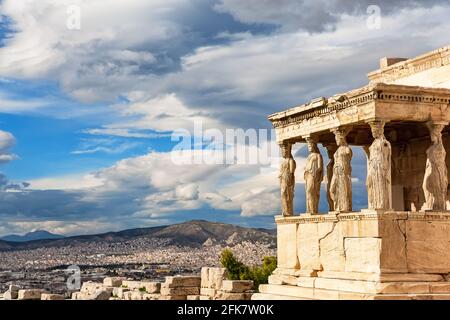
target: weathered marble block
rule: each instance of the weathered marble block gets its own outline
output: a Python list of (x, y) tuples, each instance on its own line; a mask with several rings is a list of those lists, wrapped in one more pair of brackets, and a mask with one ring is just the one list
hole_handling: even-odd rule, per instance
[(41, 300), (65, 300), (64, 296), (59, 294), (52, 294), (44, 293), (42, 294), (41, 295)]
[(223, 282), (222, 291), (230, 293), (242, 293), (253, 289), (254, 285), (253, 281), (251, 280), (226, 280), (224, 281)]
[(114, 287), (119, 287), (122, 285), (122, 281), (126, 279), (122, 277), (106, 277), (105, 279), (104, 277), (103, 283), (105, 286)]
[(18, 300), (40, 300), (43, 293), (45, 293), (45, 290), (39, 289), (23, 289), (18, 291)]
[(200, 295), (203, 296), (213, 297), (216, 293), (217, 291), (216, 289), (208, 288), (201, 288), (200, 291)]
[(299, 269), (299, 263), (297, 253), (297, 223), (289, 223), (287, 224), (277, 224), (277, 247), (283, 249), (277, 251), (277, 267), (281, 269)]
[(201, 277), (197, 276), (167, 276), (164, 284), (169, 287), (200, 287), (201, 285)]
[(161, 295), (178, 295), (176, 296), (185, 295), (196, 295), (200, 294), (200, 288), (198, 287), (170, 287), (165, 284), (163, 284), (161, 288)]
[(387, 273), (450, 273), (450, 213), (436, 213), (388, 212), (365, 211), (361, 213), (349, 213), (334, 215), (283, 217), (277, 217), (278, 239), (278, 256), (280, 260), (277, 271), (278, 275), (286, 269), (285, 275), (296, 275), (291, 270), (382, 274)]

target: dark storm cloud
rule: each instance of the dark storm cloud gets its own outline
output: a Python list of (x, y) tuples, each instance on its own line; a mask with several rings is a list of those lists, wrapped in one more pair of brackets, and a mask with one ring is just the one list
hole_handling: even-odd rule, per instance
[(439, 4), (447, 4), (448, 0), (435, 0), (431, 1), (425, 0), (364, 0), (360, 1), (344, 0), (282, 0), (278, 1), (268, 0), (250, 0), (246, 1), (236, 0), (221, 0), (221, 3), (215, 5), (216, 11), (229, 13), (239, 21), (247, 23), (266, 23), (280, 26), (285, 30), (291, 31), (301, 29), (311, 32), (321, 32), (335, 28), (340, 19), (341, 15), (345, 14), (354, 15), (368, 15), (368, 6), (375, 5), (380, 7), (382, 14), (389, 15), (405, 8), (425, 7), (427, 8)]

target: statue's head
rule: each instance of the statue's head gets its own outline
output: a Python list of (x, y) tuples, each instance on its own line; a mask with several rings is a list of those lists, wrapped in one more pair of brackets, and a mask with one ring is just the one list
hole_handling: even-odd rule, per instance
[(292, 144), (287, 142), (285, 142), (278, 145), (280, 146), (281, 156), (284, 158), (291, 158), (292, 156), (291, 152), (292, 146)]
[(336, 144), (340, 147), (341, 146), (347, 146), (346, 135), (347, 137), (348, 132), (349, 131), (343, 128), (338, 128), (334, 130), (333, 131), (333, 132), (335, 135)]
[(433, 144), (438, 144), (442, 143), (442, 135), (441, 133), (445, 126), (445, 124), (439, 123), (435, 123), (431, 121), (428, 121), (427, 124), (428, 130), (429, 128), (430, 136), (431, 140)]
[(310, 153), (315, 152), (319, 152), (317, 145), (318, 139), (314, 137), (307, 137), (306, 139), (308, 150)]
[(384, 134), (384, 122), (380, 121), (373, 121), (375, 122), (371, 122), (370, 124), (372, 135), (375, 139), (382, 137)]

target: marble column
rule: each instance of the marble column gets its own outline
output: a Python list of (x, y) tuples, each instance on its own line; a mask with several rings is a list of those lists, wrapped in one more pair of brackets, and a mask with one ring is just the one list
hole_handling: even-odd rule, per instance
[(392, 209), (392, 189), (391, 166), (391, 156), (392, 154), (390, 142), (385, 138), (384, 131), (384, 127), (385, 123), (382, 121), (374, 121), (369, 122), (374, 140), (368, 151), (367, 174), (366, 184), (368, 195), (368, 208), (386, 210)]
[(425, 202), (421, 210), (446, 211), (446, 199), (448, 184), (447, 168), (445, 160), (446, 156), (446, 152), (442, 142), (442, 129), (449, 123), (441, 122), (428, 121), (427, 126), (429, 130), (432, 144), (426, 151), (427, 156), (425, 173), (422, 187), (425, 195)]
[(296, 163), (292, 156), (291, 150), (292, 148), (292, 144), (288, 142), (284, 142), (278, 146), (280, 146), (281, 156), (282, 156), (280, 166), (279, 176), (281, 192), (281, 208), (283, 216), (292, 216), (294, 213), (293, 205), (295, 189), (295, 177)]
[(320, 189), (323, 178), (323, 159), (318, 148), (317, 143), (318, 142), (316, 138), (311, 136), (306, 138), (309, 154), (307, 158), (305, 167), (304, 174), (306, 201), (306, 213), (313, 214), (317, 214), (319, 210)]
[(340, 127), (333, 130), (338, 148), (334, 155), (333, 177), (331, 181), (330, 192), (331, 197), (334, 203), (334, 211), (348, 212), (352, 211), (352, 185), (351, 176), (352, 174), (351, 161), (353, 154), (351, 148), (347, 145), (346, 137), (351, 128), (346, 128)]
[(326, 148), (329, 161), (328, 162), (326, 167), (327, 187), (327, 198), (329, 209), (329, 211), (334, 211), (334, 203), (331, 197), (330, 190), (331, 182), (333, 174), (334, 160), (334, 155), (338, 147), (336, 143), (325, 143), (322, 145)]

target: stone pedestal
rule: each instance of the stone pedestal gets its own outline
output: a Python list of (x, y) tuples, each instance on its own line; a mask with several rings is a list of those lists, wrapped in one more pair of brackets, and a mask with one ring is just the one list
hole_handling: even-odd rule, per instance
[(445, 299), (450, 299), (450, 213), (438, 212), (416, 212), (366, 211), (358, 213), (341, 213), (322, 215), (304, 215), (288, 217), (276, 216), (278, 234), (278, 268), (269, 279), (269, 284), (260, 286), (259, 293), (254, 295), (252, 299)]

